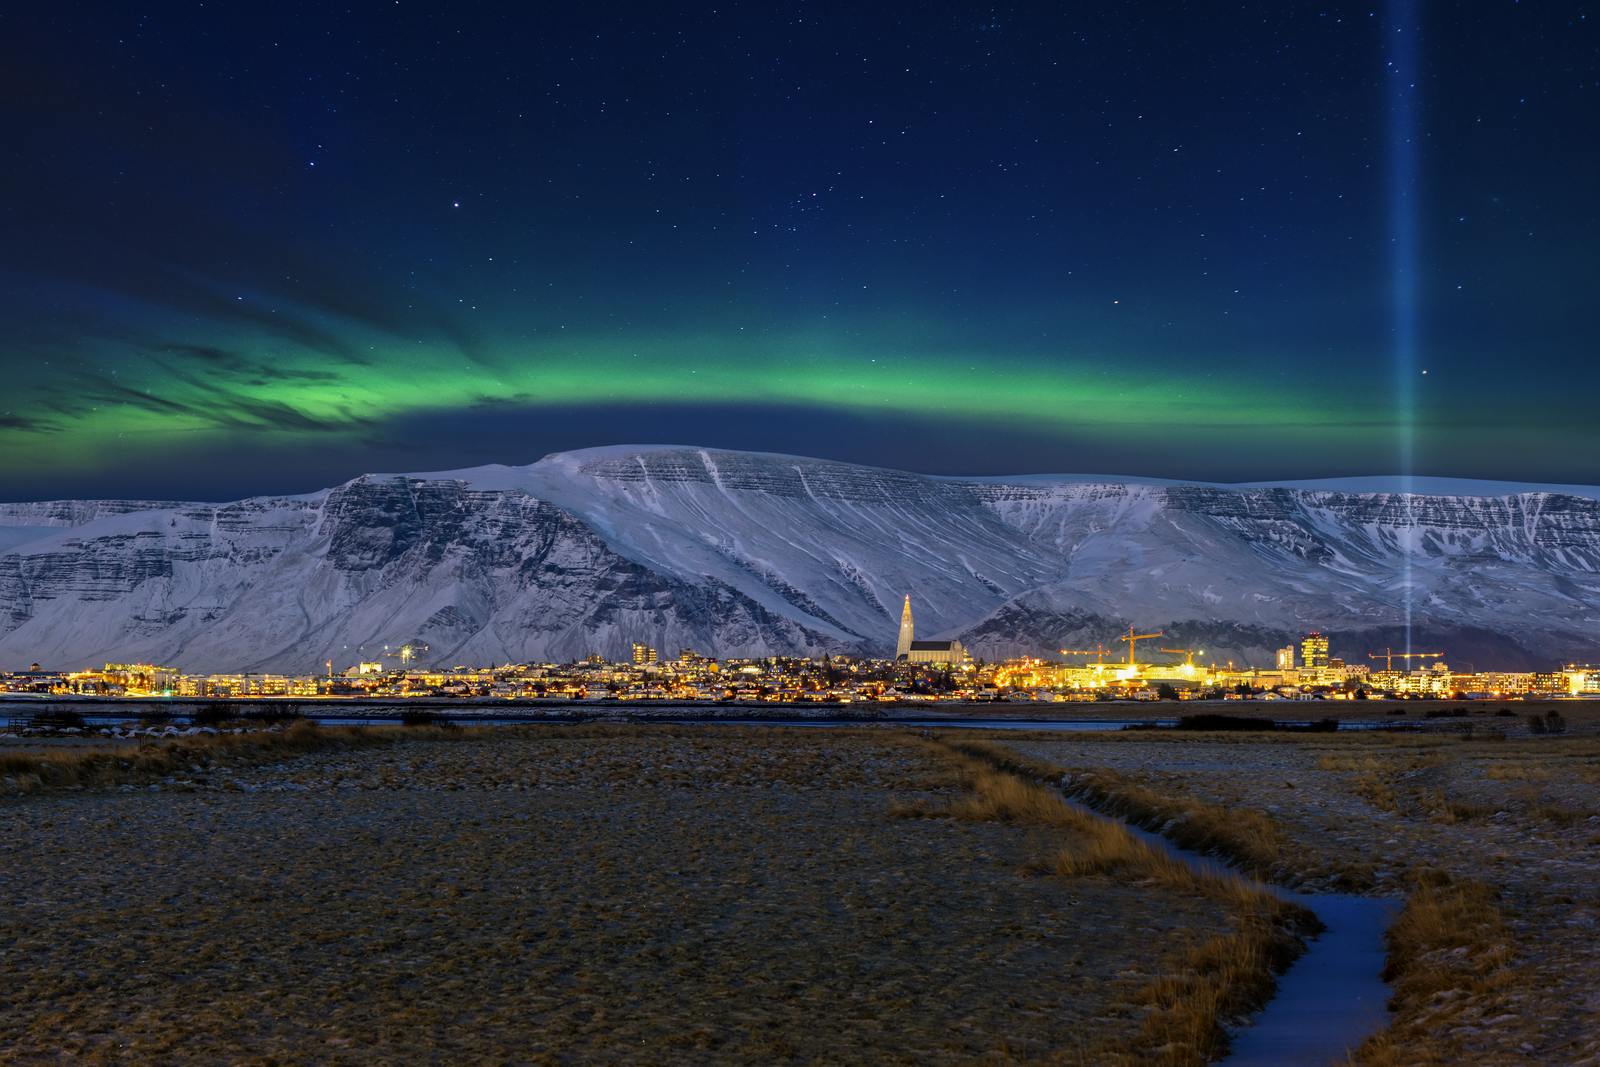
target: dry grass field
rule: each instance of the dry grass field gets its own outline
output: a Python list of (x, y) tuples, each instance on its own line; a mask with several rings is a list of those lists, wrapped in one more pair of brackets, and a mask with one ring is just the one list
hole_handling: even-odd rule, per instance
[(500, 729), (308, 727), (111, 746), (10, 744), (0, 754), (0, 1058), (8, 1062), (805, 1062), (1202, 1064), (1226, 1048), (1225, 1026), (1263, 1003), (1311, 927), (1304, 916), (1235, 878), (1198, 876), (1104, 820), (1062, 803), (1060, 791), (1282, 884), (1404, 897), (1389, 943), (1394, 1024), (1354, 1054), (1362, 1064), (1600, 1063), (1600, 737), (1582, 720), (1562, 735), (1529, 733), (1522, 718), (1429, 723), (1427, 732), (1338, 734), (1131, 732), (1110, 734), (602, 725)]
[(1199, 1062), (1216, 1047), (1218, 1018), (1248, 1008), (1270, 990), (1270, 968), (1295, 950), (1292, 921), (1237, 888), (1199, 885), (1130, 850), (1098, 820), (1061, 819), (1054, 795), (976, 757), (897, 731), (644, 727), (604, 727), (358, 734), (295, 727), (280, 734), (97, 752), (8, 753), (12, 797), (0, 800), (0, 1042), (8, 1062), (681, 1062)]
[(1165, 732), (1003, 738), (1021, 758), (1046, 763), (1068, 774), (1072, 793), (1287, 884), (1404, 895), (1406, 906), (1391, 932), (1389, 969), (1396, 1013), (1392, 1027), (1357, 1052), (1356, 1061), (1375, 1065), (1479, 1063), (1600, 1064), (1600, 782), (1600, 741), (1590, 729), (1554, 736), (1532, 734), (1517, 719), (1505, 738), (1483, 729), (1396, 734), (1183, 734)]
[(1167, 956), (1162, 971), (1136, 990), (1131, 1002), (1143, 1012), (1142, 1025), (1134, 1035), (1100, 1034), (1078, 1053), (1082, 1063), (1129, 1065), (1186, 1065), (1207, 1063), (1228, 1049), (1227, 1024), (1238, 1022), (1266, 1004), (1275, 990), (1276, 978), (1303, 950), (1305, 937), (1317, 933), (1321, 925), (1313, 915), (1266, 892), (1255, 883), (1226, 873), (1204, 874), (1139, 840), (1120, 823), (1067, 805), (1056, 786), (1057, 769), (992, 741), (953, 737), (922, 742), (923, 747), (955, 770), (966, 791), (950, 803), (901, 805), (892, 811), (901, 817), (1004, 821), (1063, 830), (1060, 851), (1041, 869), (1067, 879), (1109, 875), (1140, 885), (1213, 899), (1231, 915), (1230, 929)]

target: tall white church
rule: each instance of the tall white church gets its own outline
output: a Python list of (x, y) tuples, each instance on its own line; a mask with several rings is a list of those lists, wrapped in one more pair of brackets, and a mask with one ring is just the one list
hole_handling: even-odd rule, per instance
[(896, 659), (907, 662), (956, 664), (964, 662), (967, 658), (965, 651), (959, 641), (917, 641), (914, 635), (914, 624), (909, 594), (905, 598), (898, 634)]

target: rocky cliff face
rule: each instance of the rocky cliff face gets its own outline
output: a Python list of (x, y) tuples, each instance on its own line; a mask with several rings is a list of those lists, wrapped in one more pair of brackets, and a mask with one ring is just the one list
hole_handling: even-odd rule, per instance
[(922, 635), (959, 637), (990, 658), (1108, 642), (1127, 624), (1166, 629), (1176, 645), (1256, 663), (1308, 628), (1330, 632), (1336, 656), (1400, 641), (1409, 600), (1418, 640), (1443, 646), (1456, 664), (1531, 666), (1600, 654), (1600, 500), (1568, 492), (1433, 495), (1048, 479), (945, 479), (783, 456), (665, 447), (560, 453), (527, 467), (489, 467), (437, 475), (363, 477), (324, 493), (214, 505), (127, 501), (0, 505), (0, 666), (35, 661), (69, 667), (120, 659), (159, 660), (194, 670), (313, 670), (420, 637), (442, 664), (622, 656), (633, 641), (729, 656), (891, 649), (902, 595), (911, 593)]

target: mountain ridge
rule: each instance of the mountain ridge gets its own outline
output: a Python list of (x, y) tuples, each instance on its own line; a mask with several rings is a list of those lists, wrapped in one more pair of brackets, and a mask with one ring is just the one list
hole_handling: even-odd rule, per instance
[(988, 658), (1110, 641), (1128, 623), (1165, 628), (1222, 656), (1270, 663), (1271, 649), (1309, 629), (1324, 629), (1351, 655), (1402, 640), (1406, 572), (1418, 618), (1412, 637), (1511, 668), (1591, 655), (1600, 617), (1600, 496), (1526, 485), (1504, 494), (1404, 494), (1312, 485), (1240, 485), (1064, 476), (934, 476), (788, 455), (678, 446), (607, 446), (552, 454), (526, 466), (493, 465), (421, 474), (367, 474), (318, 492), (209, 504), (162, 501), (63, 501), (0, 505), (0, 663), (54, 660), (81, 667), (100, 659), (159, 659), (191, 669), (313, 670), (328, 658), (347, 663), (365, 650), (422, 638), (442, 663), (575, 658), (592, 650), (618, 657), (637, 639), (674, 654), (680, 644), (721, 656), (890, 650), (901, 596), (912, 594), (922, 635), (959, 637)]
[[(1492, 497), (1538, 493), (1567, 495), (1600, 500), (1600, 484), (1551, 483), (1428, 475), (1373, 474), (1233, 482), (1170, 478), (1148, 475), (1058, 472), (1039, 472), (1016, 474), (944, 474), (909, 471), (866, 464), (781, 453), (677, 444), (620, 444), (551, 452), (528, 464), (489, 463), (476, 466), (417, 472), (376, 471), (354, 476), (339, 485), (363, 478), (404, 477), (422, 479), (467, 478), (487, 472), (522, 472), (561, 457), (622, 457), (654, 452), (728, 452), (774, 460), (820, 463), (871, 470), (891, 471), (916, 477), (956, 482), (1016, 484), (1116, 484), (1170, 486), (1199, 486), (1227, 489), (1259, 489), (1282, 488), (1355, 493), (1400, 493)], [(44, 508), (52, 506), (129, 505), (165, 507), (220, 506), (243, 499), (316, 499), (336, 486), (295, 493), (270, 493), (224, 501), (121, 498), (53, 498), (23, 501), (0, 501), (0, 509)]]

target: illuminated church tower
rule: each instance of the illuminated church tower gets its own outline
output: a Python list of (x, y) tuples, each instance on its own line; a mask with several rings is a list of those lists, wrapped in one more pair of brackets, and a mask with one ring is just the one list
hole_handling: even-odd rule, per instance
[(909, 595), (905, 597), (903, 610), (899, 627), (896, 658), (905, 658), (911, 650), (914, 636), (914, 627)]
[(915, 663), (960, 665), (967, 663), (969, 658), (960, 642), (955, 640), (914, 640), (914, 626), (909, 595), (905, 599), (900, 623), (896, 654), (896, 660)]

